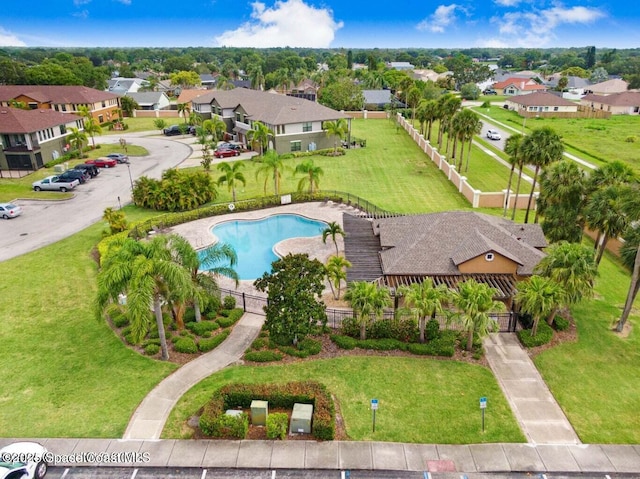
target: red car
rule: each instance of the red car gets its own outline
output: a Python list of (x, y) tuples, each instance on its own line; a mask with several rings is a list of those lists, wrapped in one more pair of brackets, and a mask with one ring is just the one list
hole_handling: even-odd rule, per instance
[(85, 164), (91, 164), (97, 166), (95, 167), (104, 168), (108, 168), (115, 167), (117, 164), (117, 160), (105, 157), (104, 157), (94, 159), (85, 161)]
[(236, 150), (230, 149), (216, 149), (213, 154), (217, 158), (223, 158), (235, 156), (239, 156), (240, 152)]

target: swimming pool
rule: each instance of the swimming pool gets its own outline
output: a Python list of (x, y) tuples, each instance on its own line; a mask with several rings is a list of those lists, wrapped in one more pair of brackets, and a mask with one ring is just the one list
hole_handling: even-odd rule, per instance
[[(235, 269), (241, 279), (246, 280), (256, 279), (271, 270), (271, 263), (279, 258), (273, 251), (274, 244), (290, 238), (319, 236), (327, 226), (326, 222), (310, 219), (296, 214), (278, 214), (258, 220), (236, 220), (224, 222), (213, 227), (212, 232), (221, 242), (233, 246), (238, 256), (238, 262)], [(202, 265), (202, 269), (207, 269), (206, 265)]]

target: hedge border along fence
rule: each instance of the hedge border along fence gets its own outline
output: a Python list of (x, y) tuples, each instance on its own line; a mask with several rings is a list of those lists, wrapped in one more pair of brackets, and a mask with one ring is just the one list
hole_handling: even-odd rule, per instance
[(270, 408), (292, 409), (295, 403), (313, 404), (314, 408), (312, 420), (312, 435), (319, 440), (333, 440), (335, 436), (335, 406), (330, 394), (324, 385), (313, 381), (304, 381), (281, 384), (253, 384), (239, 383), (226, 385), (214, 392), (212, 398), (205, 406), (199, 421), (199, 426), (205, 435), (213, 437), (221, 437), (217, 432), (223, 430), (223, 424), (226, 410), (237, 408), (248, 409), (254, 399), (268, 401)]

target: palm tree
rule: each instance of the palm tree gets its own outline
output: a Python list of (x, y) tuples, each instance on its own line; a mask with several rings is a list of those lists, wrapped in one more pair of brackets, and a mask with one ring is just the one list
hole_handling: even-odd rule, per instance
[(408, 89), (406, 96), (407, 105), (412, 109), (412, 125), (415, 120), (416, 114), (416, 109), (422, 97), (422, 92), (417, 86), (413, 85)]
[(249, 78), (251, 82), (251, 88), (258, 90), (264, 90), (265, 77), (262, 70), (261, 65), (257, 65), (249, 70)]
[(338, 155), (337, 154), (338, 142), (344, 140), (348, 132), (348, 126), (347, 122), (343, 117), (334, 121), (325, 121), (323, 124), (323, 129), (325, 130), (328, 137), (334, 137), (334, 156)]
[(588, 199), (584, 213), (587, 226), (593, 230), (597, 230), (598, 234), (595, 243), (595, 247), (597, 251), (596, 261), (596, 265), (599, 265), (606, 247), (608, 240), (612, 237), (616, 238), (624, 232), (629, 225), (629, 218), (625, 213), (623, 188), (620, 186), (609, 186), (605, 188), (598, 190)]
[(324, 173), (320, 166), (315, 166), (313, 159), (307, 159), (295, 167), (294, 174), (301, 174), (305, 175), (300, 180), (298, 184), (298, 191), (302, 191), (307, 182), (309, 185), (309, 193), (313, 194), (315, 188), (318, 188), (319, 184), (319, 179)]
[(454, 118), (457, 123), (457, 136), (460, 142), (460, 158), (458, 171), (461, 171), (463, 162), (464, 146), (465, 142), (468, 142), (467, 163), (466, 161), (465, 171), (468, 170), (471, 148), (474, 136), (480, 133), (482, 128), (482, 123), (477, 113), (469, 109), (463, 109), (456, 114)]
[(589, 176), (588, 187), (589, 193), (610, 186), (634, 183), (638, 178), (634, 170), (629, 166), (619, 160), (614, 160), (600, 167), (592, 172)]
[(504, 152), (508, 155), (508, 160), (511, 166), (507, 189), (507, 195), (504, 206), (503, 217), (506, 217), (509, 203), (509, 198), (512, 180), (514, 171), (517, 165), (519, 172), (517, 186), (514, 203), (514, 215), (518, 196), (523, 164), (520, 152), (520, 147), (523, 137), (521, 134), (514, 134), (505, 140)]
[(274, 194), (279, 195), (279, 187), (282, 174), (285, 167), (282, 158), (273, 150), (269, 150), (261, 157), (260, 164), (256, 171), (256, 179), (260, 174), (265, 174), (264, 193), (266, 196), (266, 186), (270, 175), (273, 179), (274, 183)]
[(187, 120), (187, 116), (188, 116), (191, 110), (189, 104), (185, 102), (186, 103), (181, 103), (177, 104), (177, 110), (178, 114), (184, 118), (184, 122), (186, 125)]
[(346, 234), (342, 228), (337, 222), (333, 221), (333, 222), (328, 223), (327, 227), (323, 230), (322, 235), (322, 240), (325, 245), (326, 241), (329, 236), (331, 237), (336, 249), (336, 255), (340, 254), (339, 253), (336, 237), (339, 235), (344, 238)]
[(92, 118), (90, 118), (84, 121), (84, 132), (90, 135), (92, 142), (92, 146), (95, 150), (95, 142), (94, 135), (100, 135), (102, 132), (102, 127)]
[(81, 157), (81, 151), (85, 142), (87, 141), (87, 134), (77, 128), (71, 127), (68, 129), (72, 132), (68, 135), (67, 139), (72, 146), (79, 152)]
[(163, 361), (169, 359), (168, 349), (161, 305), (163, 300), (168, 300), (170, 295), (183, 297), (193, 297), (194, 291), (189, 271), (176, 261), (174, 247), (177, 235), (158, 235), (147, 241), (137, 241), (128, 237), (113, 245), (104, 259), (103, 266), (97, 277), (98, 289), (95, 303), (98, 317), (102, 315), (104, 309), (110, 301), (116, 301), (119, 294), (127, 294), (127, 311), (134, 340), (140, 342), (147, 332), (152, 322), (149, 307), (153, 306), (160, 341)]
[(633, 241), (627, 241), (625, 245), (629, 250), (627, 254), (623, 245), (623, 259), (626, 258), (625, 263), (632, 268), (632, 276), (627, 296), (620, 319), (616, 327), (617, 332), (622, 332), (630, 314), (635, 300), (640, 289), (640, 241), (635, 241), (640, 239), (640, 227), (637, 222), (640, 220), (640, 188), (637, 183), (632, 187), (625, 189), (625, 200), (624, 204), (625, 210), (631, 219), (635, 227), (629, 229), (625, 238), (626, 240), (634, 240), (636, 247), (635, 255), (632, 254), (632, 250), (628, 245)]
[[(438, 149), (442, 149), (443, 134), (449, 131), (450, 124), (453, 117), (460, 107), (461, 103), (460, 98), (456, 97), (452, 94), (447, 94), (442, 96), (437, 100), (438, 104), (438, 113), (437, 117), (439, 121), (438, 144)], [(447, 140), (447, 150), (448, 148), (448, 138)]]
[(450, 295), (448, 288), (443, 283), (435, 287), (432, 278), (425, 278), (422, 283), (413, 283), (409, 286), (402, 286), (398, 289), (398, 293), (403, 296), (406, 303), (418, 320), (420, 335), (420, 342), (424, 344), (425, 340), (426, 317), (435, 318), (436, 313), (441, 313), (443, 310), (443, 304), (446, 303)]
[(347, 259), (342, 256), (335, 256), (331, 255), (327, 261), (326, 266), (326, 275), (330, 285), (333, 295), (336, 300), (340, 299), (342, 281), (346, 281), (347, 276), (345, 269), (350, 267), (353, 265)]
[(525, 216), (525, 223), (528, 223), (529, 214), (532, 206), (534, 192), (540, 169), (554, 162), (562, 159), (564, 147), (560, 137), (551, 127), (543, 127), (534, 130), (531, 134), (525, 137), (521, 145), (521, 152), (523, 159), (523, 163), (533, 165), (535, 169), (533, 181)]
[[(595, 279), (598, 273), (592, 249), (579, 243), (572, 243), (564, 241), (551, 245), (547, 250), (547, 254), (538, 264), (534, 270), (536, 274), (550, 279), (562, 286), (562, 305), (569, 306), (576, 304), (582, 300), (592, 297)], [(547, 317), (550, 325), (553, 321), (555, 310)]]
[(247, 136), (248, 140), (252, 143), (258, 143), (260, 146), (260, 154), (263, 156), (268, 147), (269, 138), (273, 136), (273, 131), (261, 122), (255, 121), (252, 125), (252, 129), (247, 131)]
[(493, 300), (498, 291), (484, 283), (479, 283), (473, 279), (468, 279), (458, 284), (458, 290), (454, 292), (452, 301), (460, 312), (456, 317), (467, 333), (467, 341), (466, 350), (471, 351), (473, 347), (474, 334), (481, 339), (497, 327), (497, 323), (490, 318), (488, 313), (491, 311), (498, 311), (504, 308), (503, 303)]
[(385, 308), (391, 306), (391, 298), (388, 289), (379, 287), (374, 283), (363, 281), (359, 282), (353, 282), (349, 284), (346, 292), (344, 298), (349, 302), (360, 325), (360, 339), (365, 341), (367, 326), (371, 320), (372, 316), (377, 319), (381, 317)]
[(227, 126), (225, 122), (218, 116), (214, 115), (211, 119), (204, 120), (202, 124), (202, 128), (207, 132), (205, 133), (212, 135), (213, 140), (214, 144), (223, 139), (224, 132), (226, 132)]
[(232, 192), (232, 197), (234, 204), (236, 201), (236, 185), (239, 181), (245, 187), (246, 183), (245, 177), (239, 169), (244, 168), (245, 164), (239, 161), (231, 163), (223, 162), (218, 164), (217, 169), (223, 173), (217, 181), (217, 185), (219, 186), (225, 183), (227, 184), (228, 190)]
[(535, 275), (530, 277), (527, 281), (521, 281), (518, 285), (518, 289), (514, 299), (519, 305), (520, 311), (531, 315), (533, 322), (531, 330), (531, 336), (536, 336), (538, 325), (541, 318), (550, 316), (562, 301), (564, 296), (563, 288), (557, 282), (550, 278)]

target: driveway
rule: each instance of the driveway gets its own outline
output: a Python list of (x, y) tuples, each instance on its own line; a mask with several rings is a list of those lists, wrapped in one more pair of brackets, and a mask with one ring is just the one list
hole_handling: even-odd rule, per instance
[[(131, 183), (141, 176), (159, 179), (163, 171), (176, 166), (188, 158), (192, 151), (190, 146), (180, 142), (162, 138), (144, 137), (133, 135), (121, 135), (128, 143), (143, 146), (149, 151), (149, 155), (144, 157), (131, 157), (129, 168), (124, 164), (120, 164), (114, 168), (102, 169), (100, 175), (75, 189), (75, 197), (69, 200), (53, 201), (19, 199), (15, 202), (23, 208), (23, 214), (11, 220), (0, 220), (0, 262), (32, 251), (65, 238), (82, 230), (95, 223), (101, 219), (105, 208), (109, 207), (116, 208), (131, 202)], [(108, 144), (118, 144), (119, 137), (107, 136), (95, 138), (103, 145), (104, 154), (108, 154)]]

